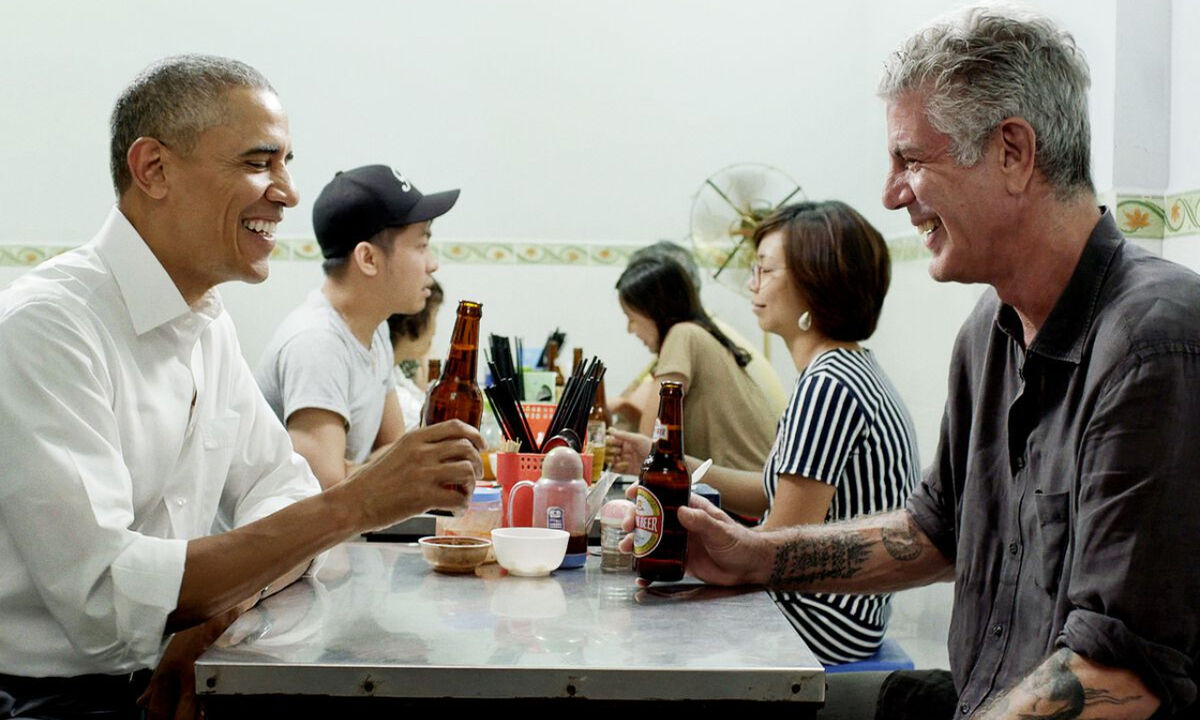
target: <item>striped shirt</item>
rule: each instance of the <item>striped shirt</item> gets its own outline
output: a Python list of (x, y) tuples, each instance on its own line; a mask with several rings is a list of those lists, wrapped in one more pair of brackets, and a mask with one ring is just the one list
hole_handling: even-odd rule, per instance
[[(769, 503), (773, 505), (779, 475), (794, 475), (834, 485), (835, 490), (825, 522), (901, 508), (919, 479), (919, 459), (913, 422), (897, 391), (868, 350), (850, 350), (839, 348), (819, 354), (797, 380), (789, 404), (779, 423), (776, 439), (764, 471), (764, 483)], [(873, 656), (883, 639), (889, 595), (848, 595), (825, 593), (772, 592), (773, 597), (797, 631), (825, 665), (849, 662)]]

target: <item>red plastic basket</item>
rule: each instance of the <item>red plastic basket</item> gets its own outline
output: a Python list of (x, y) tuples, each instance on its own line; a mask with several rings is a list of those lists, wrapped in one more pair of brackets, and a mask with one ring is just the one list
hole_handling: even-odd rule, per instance
[[(535, 443), (539, 445), (543, 442), (544, 437), (549, 428), (552, 419), (557, 406), (552, 403), (540, 403), (526, 402), (521, 404), (524, 413)], [(534, 476), (533, 480), (538, 479)]]

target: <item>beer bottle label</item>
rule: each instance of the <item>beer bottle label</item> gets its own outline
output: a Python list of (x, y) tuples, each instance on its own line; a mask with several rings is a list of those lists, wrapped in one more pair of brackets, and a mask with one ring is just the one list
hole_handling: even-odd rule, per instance
[(546, 509), (546, 527), (552, 529), (565, 530), (564, 515), (563, 507), (553, 506)]
[(638, 485), (636, 493), (635, 506), (634, 557), (643, 557), (649, 555), (658, 547), (663, 535), (664, 519), (663, 506), (655, 494), (644, 486)]
[(652, 440), (655, 441), (666, 439), (668, 435), (668, 428), (660, 420), (656, 419), (652, 433)]

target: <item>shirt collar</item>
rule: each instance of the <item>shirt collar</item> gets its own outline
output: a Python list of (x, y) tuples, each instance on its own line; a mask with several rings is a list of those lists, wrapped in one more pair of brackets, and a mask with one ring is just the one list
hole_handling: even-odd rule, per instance
[[(1108, 209), (1101, 206), (1102, 215), (1090, 235), (1067, 285), (1031, 345), (1028, 351), (1047, 358), (1077, 364), (1081, 361), (1086, 343), (1098, 308), (1102, 288), (1114, 257), (1125, 241)], [(995, 322), (999, 328), (1014, 338), (1022, 338), (1023, 330), (1015, 310), (1003, 303), (997, 312)]]
[(189, 307), (171, 278), (143, 239), (115, 204), (94, 240), (97, 253), (109, 268), (121, 293), (135, 333), (140, 335), (181, 317), (194, 313), (209, 322), (220, 314), (222, 307), (219, 297), (212, 289), (198, 301), (195, 307)]

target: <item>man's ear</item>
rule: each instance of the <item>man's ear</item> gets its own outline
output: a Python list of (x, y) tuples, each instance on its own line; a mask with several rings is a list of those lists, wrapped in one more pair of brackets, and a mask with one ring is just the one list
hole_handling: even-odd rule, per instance
[(373, 277), (381, 271), (380, 265), (382, 257), (382, 249), (368, 241), (361, 241), (356, 245), (351, 254), (352, 259), (359, 269), (365, 276)]
[(169, 152), (163, 144), (151, 137), (139, 137), (129, 148), (126, 159), (132, 178), (132, 185), (152, 199), (161, 200), (167, 195), (166, 172), (164, 166), (164, 155)]
[(1036, 133), (1030, 124), (1024, 118), (1010, 117), (1002, 121), (997, 129), (997, 133), (1002, 153), (1002, 169), (1006, 178), (1006, 186), (1010, 193), (1020, 194), (1027, 190), (1032, 179), (1036, 166), (1035, 158), (1037, 147)]

